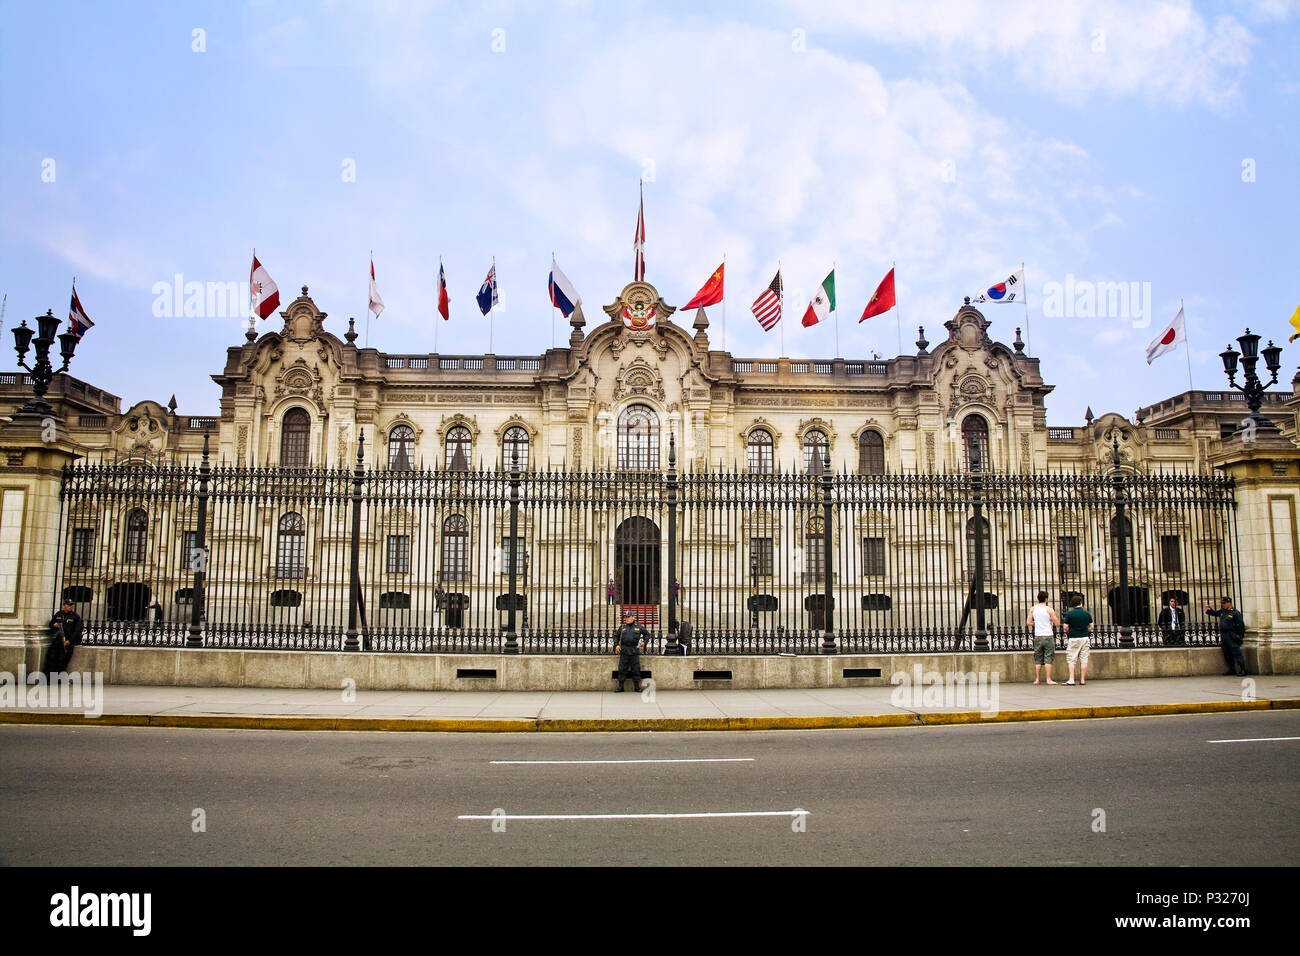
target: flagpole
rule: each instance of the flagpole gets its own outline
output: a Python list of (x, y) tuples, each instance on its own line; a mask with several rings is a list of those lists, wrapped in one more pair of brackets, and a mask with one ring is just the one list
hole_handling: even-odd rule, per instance
[[(253, 301), (252, 274), (250, 271), (250, 296), (248, 308), (248, 329), (251, 331), (255, 330), (255, 321), (253, 317)], [(253, 246), (253, 260), (256, 261), (256, 250)]]
[[(724, 293), (722, 301), (722, 350), (726, 351), (726, 309), (725, 286), (724, 287)], [(724, 250), (723, 258), (724, 282), (725, 284), (725, 272), (726, 254)]]
[[(551, 325), (551, 348), (555, 349), (555, 312), (557, 308), (556, 304), (552, 300)], [(553, 283), (554, 272), (556, 264), (555, 255), (553, 251), (553, 263), (551, 277)]]
[(1187, 366), (1189, 378), (1189, 392), (1194, 390), (1190, 360), (1190, 348), (1189, 339), (1186, 332), (1186, 318), (1183, 312), (1183, 301), (1180, 296), (1180, 315), (1183, 315), (1183, 325), (1185, 352), (1187, 360)]
[[(366, 313), (366, 325), (364, 347), (368, 349), (368, 340), (371, 312), (369, 297), (369, 289), (368, 291), (368, 299)], [(373, 248), (370, 252), (370, 262), (373, 281)]]
[[(781, 284), (781, 292), (779, 296), (779, 316), (778, 323), (781, 327), (780, 332), (780, 357), (784, 357), (784, 311), (783, 307), (784, 291), (784, 281)], [(781, 268), (780, 260), (778, 260), (778, 275), (780, 274)]]
[(1025, 264), (1022, 260), (1022, 268), (1021, 273), (1025, 284), (1022, 290), (1025, 310), (1025, 327), (1026, 349), (1027, 354), (1032, 355), (1032, 351), (1030, 333), (1030, 325), (1027, 292), (1028, 286), (1025, 269)]
[[(490, 323), (489, 346), (489, 354), (495, 354), (493, 350), (494, 338), (493, 339), (494, 328), (495, 296), (494, 294), (495, 290), (489, 287), (489, 319)], [(492, 264), (492, 276), (495, 280), (495, 257), (493, 257)]]
[[(438, 335), (441, 316), (438, 310), (438, 302), (435, 300), (435, 330), (434, 353), (438, 355)], [(438, 294), (440, 297), (441, 289), (442, 261), (440, 256), (440, 274)]]
[(897, 299), (897, 288), (896, 261), (891, 261), (891, 271), (894, 272), (895, 307), (898, 338), (898, 355), (901, 356), (902, 352), (901, 321), (901, 310), (898, 306)]
[[(835, 358), (840, 358), (839, 332), (838, 323), (839, 316), (838, 303), (838, 298), (836, 301), (836, 307), (834, 311), (835, 315)], [(836, 268), (836, 263), (833, 259), (832, 270), (832, 275), (834, 275)], [(836, 282), (833, 278), (832, 283)]]

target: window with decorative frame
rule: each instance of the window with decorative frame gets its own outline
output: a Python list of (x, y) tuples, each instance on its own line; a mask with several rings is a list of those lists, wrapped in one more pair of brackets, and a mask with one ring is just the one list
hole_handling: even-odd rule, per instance
[(468, 576), (468, 523), (464, 515), (454, 514), (445, 519), (442, 530), (442, 579), (446, 581), (465, 581)]
[(617, 465), (620, 470), (649, 470), (659, 468), (659, 416), (647, 405), (629, 405), (619, 415), (617, 425)]
[(520, 472), (528, 470), (530, 438), (527, 429), (519, 425), (515, 425), (506, 429), (502, 443), (503, 459), (502, 464), (504, 469), (508, 470), (517, 467)]
[(283, 415), (280, 449), (280, 466), (285, 467), (306, 467), (309, 463), (309, 441), (311, 418), (307, 411), (301, 408), (292, 408)]
[(473, 438), (468, 428), (458, 424), (447, 431), (445, 441), (445, 466), (447, 470), (456, 471), (468, 471), (470, 467)]
[(771, 432), (763, 428), (753, 428), (747, 436), (746, 460), (748, 472), (752, 474), (772, 474), (774, 469), (774, 440)]
[(883, 435), (876, 431), (868, 429), (859, 434), (859, 474), (868, 476), (881, 475), (885, 474), (884, 443)]
[(414, 429), (407, 425), (396, 425), (390, 430), (388, 439), (389, 465), (390, 470), (405, 471), (414, 471), (415, 447), (416, 438)]

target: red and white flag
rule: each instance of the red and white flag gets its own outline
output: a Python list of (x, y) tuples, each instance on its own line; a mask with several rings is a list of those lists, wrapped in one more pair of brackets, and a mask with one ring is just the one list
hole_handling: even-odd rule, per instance
[(372, 254), (370, 265), (369, 306), (369, 311), (374, 312), (376, 320), (384, 310), (384, 304), (377, 289), (373, 259)]
[(250, 314), (254, 314), (263, 319), (268, 318), (278, 307), (280, 302), (278, 288), (263, 265), (259, 261), (254, 252), (250, 274)]
[(634, 280), (643, 282), (645, 273), (645, 261), (644, 257), (645, 237), (643, 189), (642, 188), (634, 245), (635, 257)]
[(755, 301), (751, 308), (764, 331), (770, 331), (781, 319), (783, 295), (783, 286), (779, 269), (771, 283)]
[(1186, 342), (1183, 310), (1180, 306), (1179, 312), (1172, 322), (1148, 345), (1146, 357), (1149, 366), (1154, 359), (1174, 350), (1179, 342)]
[(440, 259), (440, 264), (438, 282), (438, 311), (445, 320), (449, 320), (449, 299), (445, 282), (445, 275), (443, 266)]

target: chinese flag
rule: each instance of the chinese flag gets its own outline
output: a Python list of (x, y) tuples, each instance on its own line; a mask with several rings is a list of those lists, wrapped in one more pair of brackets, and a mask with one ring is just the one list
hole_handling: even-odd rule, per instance
[(869, 318), (883, 313), (894, 307), (896, 303), (895, 298), (894, 270), (892, 267), (879, 285), (866, 307), (859, 321), (864, 321)]
[(724, 263), (714, 272), (710, 278), (694, 297), (682, 308), (683, 312), (691, 309), (715, 305), (724, 299)]

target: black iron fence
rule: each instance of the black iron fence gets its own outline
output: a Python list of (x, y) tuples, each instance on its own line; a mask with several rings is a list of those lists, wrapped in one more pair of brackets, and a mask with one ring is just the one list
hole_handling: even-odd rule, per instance
[[(651, 631), (654, 649), (672, 653), (687, 621), (691, 653), (867, 653), (1030, 648), (1026, 619), (1040, 589), (1061, 612), (1077, 594), (1096, 620), (1095, 646), (1206, 644), (1216, 639), (1203, 605), (1237, 593), (1235, 503), (1232, 481), (1220, 475), (1169, 474), (903, 475), (699, 473), (657, 472), (478, 471), (366, 469), (359, 456), (356, 468), (256, 468), (189, 464), (88, 463), (69, 466), (64, 478), (59, 591), (82, 611), (88, 643), (292, 649), (361, 649), (426, 652), (608, 653), (620, 614), (630, 612)], [(1161, 626), (1170, 597), (1189, 610), (1180, 627)]]

